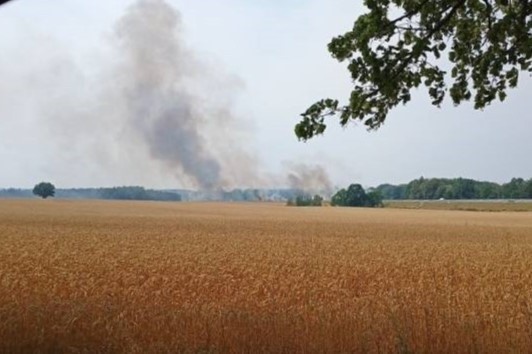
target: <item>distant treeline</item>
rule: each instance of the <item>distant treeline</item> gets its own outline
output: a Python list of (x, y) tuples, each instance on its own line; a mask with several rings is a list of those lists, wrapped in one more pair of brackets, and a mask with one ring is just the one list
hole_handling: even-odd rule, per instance
[(145, 189), (142, 187), (116, 187), (112, 188), (106, 188), (101, 190), (101, 199), (120, 200), (142, 200), (165, 201), (181, 201), (181, 196), (176, 193), (166, 191), (150, 190)]
[[(55, 197), (62, 199), (100, 199), (123, 200), (186, 201), (292, 201), (297, 204), (299, 196), (299, 204), (317, 204), (317, 200), (313, 200), (312, 195), (304, 191), (296, 189), (236, 189), (229, 191), (195, 191), (178, 189), (174, 190), (156, 190), (135, 186), (125, 186), (127, 187), (56, 189)], [(504, 184), (499, 184), (491, 182), (476, 181), (471, 179), (460, 178), (450, 179), (421, 177), (406, 184), (397, 185), (383, 184), (375, 188), (370, 188), (367, 192), (372, 198), (378, 194), (385, 200), (416, 200), (423, 199), (427, 200), (446, 199), (532, 199), (532, 179), (526, 180), (517, 177)], [(31, 189), (0, 189), (0, 198), (35, 198)], [(342, 199), (345, 193), (340, 190), (335, 199), (337, 201)]]
[(33, 198), (36, 196), (32, 194), (32, 190), (26, 189), (22, 189), (10, 188), (8, 189), (1, 189), (0, 192), (0, 198)]
[(494, 183), (462, 178), (449, 179), (437, 178), (425, 178), (421, 177), (406, 184), (397, 185), (385, 184), (379, 186), (373, 190), (380, 193), (383, 198), (388, 200), (421, 199), (427, 200), (442, 199), (532, 199), (532, 179), (526, 180), (519, 178), (513, 178), (510, 182), (503, 184)]
[[(143, 200), (166, 201), (233, 201), (237, 202), (244, 201), (285, 201), (300, 195), (302, 191), (295, 189), (236, 189), (229, 191), (220, 190), (216, 191), (165, 190), (155, 190), (134, 186), (126, 186), (128, 187), (56, 189), (55, 194), (55, 198), (66, 199), (97, 199), (120, 200)], [(0, 189), (0, 198), (35, 198), (31, 189), (11, 189)]]
[[(181, 197), (178, 193), (170, 191), (165, 191), (146, 189), (142, 187), (134, 186), (129, 186), (125, 187), (101, 188), (56, 189), (55, 197), (63, 199), (95, 199), (118, 200), (140, 200), (163, 201), (181, 201)], [(8, 189), (0, 190), (0, 198), (35, 198), (31, 190), (10, 188)]]

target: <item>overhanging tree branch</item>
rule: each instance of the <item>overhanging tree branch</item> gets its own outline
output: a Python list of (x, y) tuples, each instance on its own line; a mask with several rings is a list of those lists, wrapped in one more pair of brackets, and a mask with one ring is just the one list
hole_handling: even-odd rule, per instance
[[(329, 51), (338, 61), (351, 60), (348, 67), (354, 86), (347, 105), (341, 107), (336, 99), (329, 99), (318, 101), (302, 114), (302, 119), (296, 126), (296, 135), (304, 141), (326, 131), (325, 118), (338, 114), (342, 126), (353, 120), (363, 121), (370, 129), (377, 129), (387, 117), (389, 111), (400, 103), (405, 104), (411, 100), (410, 90), (422, 85), (426, 86), (433, 105), (440, 106), (448, 91), (455, 105), (474, 96), (476, 109), (484, 108), (497, 98), (504, 100), (507, 88), (516, 87), (520, 70), (532, 72), (532, 43), (530, 39), (532, 8), (530, 0), (516, 0), (507, 5), (486, 0), (475, 1), (461, 0), (421, 1), (417, 6), (403, 0), (375, 0), (368, 2), (369, 12), (358, 17), (352, 30), (333, 39), (329, 45)], [(444, 52), (453, 66), (449, 74), (454, 83), (448, 88), (446, 81), (447, 72), (438, 67), (438, 61)], [(404, 14), (392, 20), (386, 18), (390, 5), (404, 9)]]

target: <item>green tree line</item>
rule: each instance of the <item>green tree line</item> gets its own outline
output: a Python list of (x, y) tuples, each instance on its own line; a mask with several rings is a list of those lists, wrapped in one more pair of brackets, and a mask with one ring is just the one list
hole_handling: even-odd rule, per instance
[[(62, 199), (93, 199), (116, 200), (142, 200), (165, 201), (182, 201), (181, 194), (175, 192), (169, 191), (147, 189), (137, 186), (125, 186), (123, 187), (101, 188), (85, 188), (63, 189), (54, 189), (55, 197)], [(8, 189), (0, 189), (0, 198), (33, 198), (36, 191), (40, 193), (39, 189), (35, 190), (10, 188)]]
[(179, 194), (171, 192), (154, 190), (146, 189), (142, 187), (138, 186), (129, 186), (127, 187), (123, 187), (103, 188), (99, 190), (101, 194), (101, 199), (120, 200), (142, 200), (165, 201), (181, 201), (181, 197)]
[(460, 178), (449, 179), (441, 178), (424, 178), (422, 177), (407, 184), (394, 185), (388, 184), (383, 184), (374, 189), (385, 199), (391, 200), (412, 199), (423, 199), (427, 200), (442, 199), (532, 199), (532, 178), (528, 180), (521, 178), (514, 178), (508, 183), (500, 184), (492, 182), (478, 181), (472, 179)]
[(295, 197), (288, 200), (287, 203), (288, 206), (312, 206), (317, 207), (322, 206), (323, 202), (323, 198), (319, 195), (314, 195), (314, 197), (311, 197), (313, 196), (306, 194), (302, 194), (304, 195), (299, 195)]

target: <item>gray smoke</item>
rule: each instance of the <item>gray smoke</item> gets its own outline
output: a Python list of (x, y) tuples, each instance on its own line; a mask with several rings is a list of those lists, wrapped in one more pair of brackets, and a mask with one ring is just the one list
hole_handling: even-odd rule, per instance
[[(95, 186), (113, 184), (141, 184), (151, 187), (155, 186), (195, 188), (213, 194), (233, 188), (272, 188), (284, 186), (325, 195), (333, 190), (323, 167), (300, 164), (286, 164), (282, 173), (275, 175), (259, 169), (258, 159), (248, 145), (252, 136), (234, 113), (232, 99), (239, 82), (222, 72), (218, 66), (207, 65), (186, 46), (180, 13), (163, 0), (137, 0), (115, 24), (109, 47), (85, 48), (86, 52), (79, 53), (45, 36), (38, 36), (31, 41), (17, 43), (19, 61), (0, 59), (0, 113), (23, 122), (12, 129), (32, 129), (28, 136), (47, 146), (41, 153), (49, 151), (44, 168), (45, 175), (64, 185), (78, 186), (83, 183)], [(94, 53), (96, 58), (87, 62)]]
[(326, 171), (321, 165), (311, 165), (290, 163), (285, 167), (289, 170), (287, 177), (289, 185), (292, 188), (304, 192), (314, 194), (321, 194), (326, 197), (330, 197), (333, 192), (332, 184)]
[(127, 123), (148, 147), (151, 156), (173, 169), (179, 169), (199, 187), (203, 189), (213, 189), (221, 186), (221, 163), (209, 148), (205, 136), (201, 133), (208, 130), (206, 118), (200, 108), (204, 103), (187, 88), (193, 83), (197, 65), (194, 56), (183, 45), (180, 14), (163, 0), (139, 0), (129, 8), (128, 12), (119, 22), (116, 29), (116, 37), (123, 60), (119, 63), (118, 70), (122, 82), (119, 88), (123, 94)]

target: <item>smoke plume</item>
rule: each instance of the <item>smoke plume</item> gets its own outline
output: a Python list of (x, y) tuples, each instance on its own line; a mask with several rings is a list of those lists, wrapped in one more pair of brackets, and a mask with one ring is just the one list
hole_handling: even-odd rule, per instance
[(123, 84), (122, 91), (129, 125), (142, 139), (147, 146), (152, 157), (175, 169), (180, 169), (182, 173), (191, 178), (200, 189), (213, 189), (221, 186), (221, 164), (209, 149), (202, 132), (207, 130), (206, 119), (198, 108), (204, 103), (187, 90), (187, 80), (194, 80), (190, 73), (194, 68), (194, 57), (185, 47), (182, 40), (180, 15), (177, 11), (162, 0), (141, 0), (132, 6), (118, 24), (116, 30), (120, 53), (124, 56), (121, 65)]
[(309, 166), (311, 165), (289, 163), (291, 164), (287, 164), (288, 174), (287, 178), (290, 188), (309, 193), (321, 194), (327, 197), (333, 194), (333, 186), (325, 169), (319, 165)]
[[(2, 115), (34, 120), (36, 124), (23, 123), (33, 129), (43, 145), (52, 143), (54, 151), (45, 148), (40, 154), (49, 153), (43, 171), (61, 185), (78, 185), (140, 184), (165, 188), (192, 188), (215, 194), (234, 188), (274, 188), (282, 185), (308, 192), (328, 194), (333, 188), (323, 167), (287, 164), (280, 176), (260, 171), (258, 160), (246, 140), (252, 136), (235, 114), (233, 99), (239, 82), (218, 67), (207, 65), (203, 59), (187, 46), (180, 13), (164, 0), (136, 0), (116, 23), (107, 46), (97, 47), (93, 54), (90, 47), (81, 55), (67, 46), (43, 36), (37, 37), (25, 47), (20, 44), (21, 63), (10, 63), (10, 71), (0, 73), (4, 80), (0, 84), (0, 111)], [(95, 54), (90, 66), (86, 59)]]

